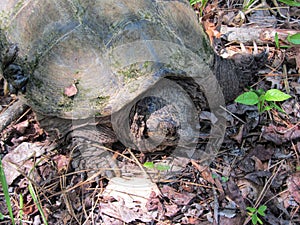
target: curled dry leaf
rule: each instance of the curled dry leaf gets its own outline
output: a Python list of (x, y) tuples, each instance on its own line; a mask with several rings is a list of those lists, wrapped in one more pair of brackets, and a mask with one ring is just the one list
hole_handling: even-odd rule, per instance
[(70, 162), (71, 158), (64, 155), (58, 155), (53, 158), (53, 159), (56, 163), (59, 174), (60, 173), (66, 172), (68, 170), (68, 166)]

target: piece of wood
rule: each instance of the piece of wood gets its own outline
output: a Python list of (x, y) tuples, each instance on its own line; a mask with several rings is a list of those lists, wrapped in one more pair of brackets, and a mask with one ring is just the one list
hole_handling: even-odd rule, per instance
[(286, 38), (290, 35), (296, 34), (297, 32), (296, 30), (282, 29), (269, 28), (251, 27), (230, 27), (223, 25), (221, 27), (220, 33), (226, 37), (227, 41), (232, 42), (237, 42), (247, 44), (251, 44), (254, 42), (259, 45), (274, 44), (275, 44), (275, 35), (277, 32), (278, 36), (278, 39), (283, 42), (286, 42)]
[(22, 101), (17, 101), (15, 102), (4, 110), (1, 114), (0, 112), (0, 132), (1, 132), (11, 123), (15, 120), (17, 119), (24, 114), (24, 113), (28, 108), (27, 104), (26, 106)]

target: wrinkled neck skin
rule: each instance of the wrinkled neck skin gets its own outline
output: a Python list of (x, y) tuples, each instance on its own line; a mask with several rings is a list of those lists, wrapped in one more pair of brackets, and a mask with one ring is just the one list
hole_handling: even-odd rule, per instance
[(211, 67), (222, 89), (225, 100), (227, 102), (234, 100), (238, 96), (254, 77), (260, 67), (264, 66), (267, 59), (267, 55), (266, 51), (256, 55), (246, 54), (236, 54), (232, 57), (228, 59), (225, 59), (215, 54), (214, 65)]

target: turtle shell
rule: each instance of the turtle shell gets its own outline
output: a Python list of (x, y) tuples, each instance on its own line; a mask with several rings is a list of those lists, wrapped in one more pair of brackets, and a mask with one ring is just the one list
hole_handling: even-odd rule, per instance
[(200, 79), (199, 84), (213, 74), (210, 68), (213, 58), (213, 54), (206, 37), (187, 1), (149, 0), (62, 0), (58, 1), (48, 0), (2, 0), (0, 8), (1, 12), (1, 29), (5, 31), (8, 42), (17, 43), (20, 49), (19, 54), (29, 69), (30, 76), (25, 97), (28, 104), (41, 113), (66, 118), (85, 118), (97, 115), (107, 115), (118, 111), (142, 95), (164, 77), (192, 77), (196, 79)]

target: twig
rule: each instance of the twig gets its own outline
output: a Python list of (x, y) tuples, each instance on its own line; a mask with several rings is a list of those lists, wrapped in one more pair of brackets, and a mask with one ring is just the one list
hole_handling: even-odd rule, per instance
[(247, 123), (241, 119), (225, 108), (226, 107), (221, 106), (219, 107), (225, 111), (238, 120), (244, 124)]
[(7, 107), (5, 111), (0, 114), (0, 132), (1, 132), (11, 123), (15, 120), (16, 120), (21, 116), (25, 113), (24, 112), (28, 109), (28, 106), (23, 103), (23, 102), (19, 100), (14, 102), (9, 106)]

